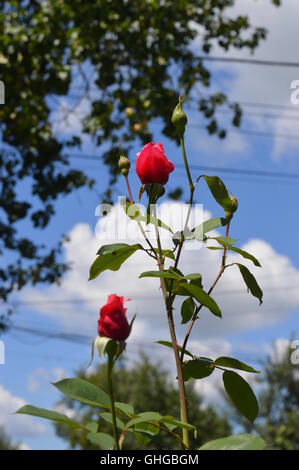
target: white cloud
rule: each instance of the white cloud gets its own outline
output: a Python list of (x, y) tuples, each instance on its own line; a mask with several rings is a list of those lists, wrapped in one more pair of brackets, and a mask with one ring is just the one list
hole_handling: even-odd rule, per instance
[[(98, 222), (95, 235), (87, 224), (76, 224), (70, 233), (71, 240), (65, 247), (65, 257), (67, 262), (73, 261), (73, 269), (65, 276), (60, 287), (54, 286), (41, 289), (28, 289), (21, 294), (25, 300), (34, 302), (38, 307), (38, 313), (54, 318), (65, 332), (84, 333), (94, 337), (97, 333), (98, 310), (106, 301), (108, 294), (115, 293), (132, 299), (127, 305), (129, 319), (137, 312), (137, 318), (130, 338), (127, 345), (127, 356), (129, 360), (136, 360), (141, 349), (153, 359), (158, 359), (167, 366), (171, 375), (175, 377), (174, 363), (171, 350), (153, 343), (159, 339), (169, 340), (168, 326), (158, 279), (138, 279), (139, 274), (144, 271), (157, 269), (154, 261), (142, 252), (137, 252), (125, 262), (119, 272), (106, 271), (93, 281), (88, 282), (89, 266), (94, 259), (97, 251), (103, 244), (118, 242), (126, 242), (130, 244), (142, 240), (134, 238), (135, 221), (130, 221), (127, 230), (131, 237), (119, 240), (115, 239), (115, 223), (122, 227), (122, 217), (115, 207), (110, 214)], [(253, 330), (280, 323), (286, 318), (288, 313), (299, 308), (299, 271), (292, 264), (289, 258), (275, 251), (271, 245), (263, 240), (252, 239), (241, 247), (256, 256), (262, 264), (262, 269), (254, 266), (251, 262), (234, 253), (228, 255), (228, 262), (238, 261), (246, 265), (256, 277), (264, 292), (263, 305), (259, 306), (258, 300), (247, 293), (246, 287), (236, 266), (227, 269), (212, 294), (222, 311), (223, 319), (213, 316), (207, 309), (202, 309), (200, 316), (193, 329), (188, 347), (194, 354), (215, 358), (222, 355), (229, 356), (236, 356), (232, 342), (232, 335)], [(199, 250), (185, 250), (182, 254), (180, 268), (184, 273), (199, 272), (203, 273), (204, 285), (207, 290), (219, 270), (221, 254), (219, 251), (212, 251), (203, 247)], [(208, 403), (220, 398), (219, 391), (222, 387), (221, 373), (217, 370), (211, 376), (196, 383), (198, 390)], [(180, 217), (181, 209), (186, 210), (181, 203), (169, 202), (161, 205), (159, 216), (163, 221), (167, 217), (174, 222), (175, 230), (180, 229)], [(178, 342), (182, 343), (186, 330), (186, 325), (180, 325), (180, 299), (175, 306), (174, 313)], [(38, 370), (31, 376), (29, 385), (32, 391), (40, 384), (40, 380), (48, 379), (48, 371)], [(191, 215), (194, 220), (200, 218), (201, 208), (197, 207)], [(237, 345), (238, 352), (243, 351), (247, 356), (252, 353), (243, 346)], [(163, 247), (170, 246), (170, 238), (163, 240)], [(247, 380), (253, 381), (253, 377), (245, 373)], [(212, 216), (207, 212), (203, 214), (205, 218)], [(57, 309), (57, 302), (60, 298), (62, 302)], [(242, 360), (248, 360), (236, 354)], [(55, 304), (51, 303), (55, 298)]]
[(82, 416), (79, 413), (78, 414), (74, 408), (71, 408), (62, 403), (57, 403), (53, 408), (55, 411), (65, 415), (69, 418), (75, 420), (80, 420), (78, 419)]
[(284, 360), (286, 354), (290, 346), (290, 339), (284, 338), (278, 338), (270, 345), (266, 345), (265, 349), (271, 360), (275, 363), (279, 363)]
[(4, 428), (8, 435), (12, 435), (15, 439), (38, 436), (45, 432), (45, 427), (29, 416), (23, 415), (15, 415), (16, 411), (21, 407), (25, 405), (25, 401), (21, 398), (12, 394), (0, 384), (0, 425)]
[(28, 381), (28, 387), (29, 391), (34, 392), (38, 391), (44, 381), (48, 384), (51, 380), (52, 381), (60, 380), (66, 376), (66, 373), (64, 369), (60, 368), (56, 368), (49, 370), (40, 367), (29, 374)]
[[(214, 162), (223, 162), (223, 156), (225, 155), (226, 162), (229, 160), (233, 160), (243, 158), (243, 159), (248, 158), (251, 147), (249, 141), (241, 134), (237, 132), (230, 132), (225, 139), (221, 140), (216, 136), (212, 136), (208, 134), (203, 130), (199, 131), (195, 126), (187, 129), (187, 139), (192, 150), (208, 153), (207, 154), (212, 157)], [(198, 123), (198, 113), (191, 112), (195, 123)], [(224, 128), (226, 128), (228, 124), (224, 124)], [(188, 112), (188, 116), (190, 117), (190, 112)], [(219, 150), (221, 147), (221, 153)]]
[(18, 445), (18, 449), (21, 450), (33, 450), (25, 443), (21, 443)]
[[(148, 346), (155, 340), (169, 338), (168, 330), (159, 283), (156, 279), (137, 279), (142, 271), (156, 269), (154, 261), (141, 252), (136, 253), (124, 263), (118, 272), (107, 271), (93, 281), (87, 282), (89, 267), (100, 245), (114, 241), (108, 236), (114, 226), (115, 210), (99, 223), (97, 229), (98, 241), (87, 224), (78, 224), (70, 231), (71, 242), (66, 245), (66, 261), (73, 261), (73, 270), (66, 275), (60, 287), (52, 286), (41, 290), (29, 289), (21, 294), (26, 300), (38, 301), (38, 311), (57, 320), (67, 331), (85, 333), (95, 336), (99, 309), (105, 302), (108, 294), (113, 292), (133, 299), (128, 305), (128, 316), (138, 313), (129, 344), (135, 347), (144, 344)], [(237, 255), (228, 255), (231, 261), (239, 261), (248, 266), (257, 279), (264, 291), (264, 302), (260, 308), (257, 300), (247, 293), (244, 283), (236, 266), (227, 269), (213, 294), (223, 313), (222, 321), (204, 308), (192, 334), (192, 339), (202, 341), (208, 338), (224, 338), (228, 334), (260, 328), (282, 321), (290, 311), (298, 308), (299, 304), (299, 272), (292, 264), (289, 258), (278, 253), (264, 240), (250, 240), (242, 247), (259, 258), (264, 268), (257, 268), (249, 261), (242, 259)], [(220, 266), (220, 253), (203, 248), (198, 251), (183, 251), (181, 268), (184, 273), (199, 272), (203, 274), (205, 288), (209, 287)], [(161, 216), (178, 213), (181, 203), (164, 203), (161, 207)], [(186, 328), (180, 325), (179, 303), (174, 312), (180, 341)], [(50, 303), (53, 299), (62, 301), (58, 308)], [(121, 240), (131, 243), (133, 240)], [(164, 247), (170, 242), (164, 241)]]
[[(277, 8), (272, 5), (270, 1), (238, 0), (231, 9), (231, 16), (234, 17), (238, 14), (248, 15), (251, 25), (265, 27), (269, 32), (266, 40), (261, 42), (253, 57), (247, 50), (231, 49), (226, 55), (230, 57), (251, 58), (265, 60), (297, 62), (298, 53), (297, 48), (299, 37), (298, 23), (297, 19), (299, 15), (299, 2), (294, 0), (283, 0), (281, 7)], [(208, 63), (209, 68), (216, 72), (223, 72), (216, 81), (220, 89), (226, 91), (231, 100), (285, 105), (291, 106), (290, 96), (292, 91), (290, 87), (292, 81), (298, 79), (298, 68), (233, 64), (221, 63)], [(286, 115), (298, 116), (299, 106), (293, 105), (293, 110), (275, 109), (263, 109), (246, 108), (247, 112), (260, 112), (277, 114), (277, 119), (273, 119), (268, 116), (258, 118), (253, 116), (246, 118), (243, 127), (273, 133), (277, 136), (272, 141), (272, 158), (276, 161), (291, 156), (295, 159), (298, 154), (294, 152), (299, 149), (299, 140), (285, 139), (279, 138), (279, 134), (298, 134), (298, 122), (293, 120), (285, 120)], [(215, 45), (211, 55), (225, 55), (224, 51)], [(200, 45), (200, 35), (197, 40), (197, 45)], [(246, 141), (252, 141), (249, 136)], [(243, 142), (245, 137), (240, 137)]]

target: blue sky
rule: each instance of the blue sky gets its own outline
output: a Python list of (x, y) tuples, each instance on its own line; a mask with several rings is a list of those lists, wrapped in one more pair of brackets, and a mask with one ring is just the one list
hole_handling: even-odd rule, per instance
[[(124, 274), (105, 274), (103, 281), (88, 285), (88, 262), (84, 255), (101, 243), (93, 238), (97, 220), (95, 209), (99, 202), (99, 194), (109, 179), (101, 162), (101, 151), (87, 141), (82, 153), (98, 155), (99, 161), (73, 160), (73, 166), (82, 169), (97, 180), (95, 191), (85, 189), (58, 201), (55, 216), (46, 231), (34, 233), (34, 238), (50, 244), (62, 234), (72, 233), (73, 237), (66, 252), (66, 258), (75, 260), (75, 272), (69, 276), (60, 288), (48, 287), (29, 289), (15, 298), (18, 305), (16, 314), (13, 319), (16, 328), (3, 337), (6, 350), (6, 365), (0, 365), (0, 421), (15, 440), (35, 449), (65, 448), (65, 442), (56, 437), (50, 424), (29, 418), (8, 415), (24, 402), (51, 408), (60, 397), (50, 382), (64, 376), (69, 376), (88, 363), (90, 355), (88, 340), (79, 344), (51, 338), (51, 333), (64, 332), (68, 334), (78, 332), (90, 337), (96, 335), (98, 308), (117, 283), (119, 294), (134, 294), (134, 262), (129, 263)], [(239, 295), (222, 295), (220, 287), (216, 298), (220, 305), (224, 305), (224, 319), (222, 323), (204, 317), (192, 344), (200, 350), (232, 354), (253, 364), (263, 358), (273, 340), (289, 338), (292, 332), (299, 334), (299, 253), (297, 246), (299, 224), (298, 217), (298, 182), (294, 180), (240, 176), (216, 172), (239, 199), (239, 210), (233, 221), (231, 235), (238, 240), (238, 246), (245, 245), (263, 261), (263, 270), (256, 277), (265, 288), (265, 300), (262, 307), (243, 290)], [(201, 117), (193, 111), (188, 113), (190, 125), (186, 134), (186, 146), (191, 164), (239, 168), (252, 170), (299, 173), (299, 142), (280, 139), (277, 134), (298, 134), (297, 121), (285, 119), (285, 114), (299, 117), (299, 107), (293, 109), (276, 111), (277, 119), (244, 115), (243, 128), (272, 133), (273, 137), (264, 138), (232, 133), (225, 142), (207, 136), (204, 131), (194, 126), (202, 124)], [(233, 98), (241, 101), (271, 103), (290, 106), (290, 82), (298, 77), (299, 70), (219, 64), (213, 66), (215, 77), (213, 88), (227, 91)], [(288, 7), (292, 6), (299, 14), (299, 7), (293, 0), (285, 0), (284, 7), (277, 11), (262, 3), (256, 8), (256, 2), (247, 1), (237, 3), (237, 9), (247, 8), (255, 23), (263, 24), (271, 30), (268, 40), (258, 53), (256, 57), (279, 60), (296, 60), (297, 54), (294, 39), (298, 38), (296, 19), (288, 17)], [(155, 337), (149, 329), (153, 321), (149, 316), (150, 305), (157, 312), (160, 307), (156, 300), (149, 299), (160, 294), (153, 284), (138, 284), (138, 291), (149, 296), (148, 305), (133, 299), (128, 312), (130, 316), (138, 312), (138, 321), (128, 353), (135, 359), (141, 344), (147, 351)], [(200, 251), (198, 261), (187, 254), (186, 265), (194, 271), (201, 269), (201, 261), (207, 278), (215, 273), (216, 260)], [(167, 157), (175, 164), (182, 162), (180, 150), (159, 133), (159, 123), (154, 123), (153, 128), (156, 141), (163, 141)], [(206, 187), (201, 182), (195, 200), (213, 215), (220, 214), (219, 208), (211, 199)], [(170, 176), (169, 189), (186, 184), (183, 171), (178, 169)], [(242, 287), (236, 275), (232, 274), (223, 284), (226, 290), (238, 290)], [(23, 332), (25, 327), (45, 331), (47, 336), (37, 336)], [(136, 195), (139, 185), (132, 168), (131, 188)], [(117, 182), (117, 194), (126, 194), (122, 179)], [(282, 39), (279, 32), (282, 25), (288, 25), (288, 30)], [(32, 228), (24, 224), (26, 236), (33, 236)], [(158, 346), (153, 348), (157, 357), (164, 357)], [(129, 157), (135, 158), (135, 153), (141, 149), (137, 146)], [(203, 393), (209, 393), (209, 385), (203, 385)], [(192, 171), (194, 179), (200, 173)], [(71, 125), (78, 125), (75, 117)]]

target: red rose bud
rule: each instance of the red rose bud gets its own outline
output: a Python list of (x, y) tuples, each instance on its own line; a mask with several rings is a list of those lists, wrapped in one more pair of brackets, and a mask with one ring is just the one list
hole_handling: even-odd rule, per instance
[(130, 333), (131, 329), (126, 317), (126, 308), (124, 308), (124, 298), (119, 296), (112, 294), (108, 296), (107, 302), (100, 310), (100, 317), (98, 321), (98, 335), (106, 337), (111, 338), (117, 341), (125, 341), (128, 337)]
[(167, 183), (170, 173), (174, 170), (174, 166), (167, 158), (165, 154), (163, 146), (161, 143), (156, 143), (150, 142), (144, 146), (141, 152), (137, 153), (136, 170), (138, 176), (143, 184), (157, 183), (163, 185)]

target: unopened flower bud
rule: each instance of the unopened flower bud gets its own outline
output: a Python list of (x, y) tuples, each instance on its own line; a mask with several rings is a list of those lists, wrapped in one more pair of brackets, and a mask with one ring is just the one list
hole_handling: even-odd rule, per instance
[(128, 118), (130, 118), (134, 115), (134, 111), (133, 108), (129, 107), (128, 106), (125, 110), (125, 113)]
[(137, 133), (141, 132), (142, 128), (142, 124), (138, 123), (135, 123), (133, 126), (133, 131)]
[(233, 213), (237, 211), (236, 210), (238, 209), (238, 200), (236, 196), (232, 195), (230, 197), (232, 204), (232, 211)]
[(98, 333), (100, 337), (110, 338), (116, 341), (125, 341), (130, 334), (132, 326), (132, 321), (130, 325), (126, 316), (126, 310), (127, 310), (124, 306), (124, 297), (110, 294), (106, 303), (100, 310), (100, 316), (98, 320)]
[(172, 122), (176, 129), (179, 135), (182, 136), (184, 135), (185, 129), (187, 122), (187, 117), (182, 108), (182, 104), (184, 100), (184, 97), (179, 97), (179, 102), (175, 108), (172, 115)]
[(127, 177), (129, 173), (130, 165), (131, 165), (129, 160), (125, 155), (121, 155), (119, 159), (118, 166), (118, 167), (123, 175), (126, 177)]
[(238, 200), (236, 196), (232, 195), (231, 194), (230, 199), (231, 203), (229, 209), (226, 210), (226, 217), (230, 219), (232, 218), (234, 213), (237, 211), (238, 207)]

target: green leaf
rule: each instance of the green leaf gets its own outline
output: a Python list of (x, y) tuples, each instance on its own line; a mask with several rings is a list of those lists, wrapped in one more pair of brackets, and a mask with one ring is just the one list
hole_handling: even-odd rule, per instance
[[(172, 343), (169, 341), (160, 340), (155, 342), (155, 343), (167, 347), (171, 349), (173, 349)], [(185, 354), (193, 358), (193, 353), (192, 355), (189, 351), (185, 350)], [(178, 347), (179, 352), (181, 352), (183, 347), (179, 346)]]
[(160, 433), (160, 427), (158, 423), (157, 422), (155, 426), (151, 423), (146, 422), (142, 422), (137, 424), (134, 426), (134, 431), (135, 431), (147, 434), (151, 436), (154, 436)]
[(87, 370), (91, 365), (92, 363), (94, 358), (94, 354), (95, 342), (97, 337), (93, 337), (95, 338), (92, 338), (91, 347), (91, 355), (90, 360), (87, 366)]
[[(100, 413), (100, 416), (103, 420), (112, 425), (113, 422), (112, 413), (108, 412), (102, 412), (104, 413)], [(125, 426), (121, 419), (120, 420), (117, 416), (116, 419), (117, 427), (122, 430), (124, 427)]]
[(199, 273), (192, 273), (188, 274), (184, 276), (183, 275), (183, 279), (191, 280), (192, 281), (196, 281), (200, 280), (200, 284), (201, 286), (202, 279), (202, 275)]
[(91, 432), (87, 434), (87, 439), (93, 444), (97, 445), (100, 449), (105, 450), (112, 450), (114, 447), (114, 441), (113, 437), (106, 433), (95, 433)]
[(258, 284), (255, 278), (249, 270), (248, 268), (241, 264), (237, 264), (239, 268), (240, 272), (247, 287), (250, 292), (254, 297), (258, 298), (261, 306), (262, 302), (263, 293)]
[(229, 192), (227, 188), (220, 178), (216, 176), (203, 176), (214, 198), (219, 205), (227, 212), (231, 213), (231, 214), (235, 212), (237, 208), (236, 200), (235, 200), (234, 196), (230, 196)]
[(228, 222), (229, 221), (225, 218), (212, 218), (208, 220), (199, 225), (193, 229), (192, 230), (195, 239), (201, 241), (203, 240), (205, 234), (221, 226), (225, 226)]
[(194, 234), (190, 229), (186, 228), (185, 230), (181, 231), (177, 231), (172, 238), (172, 240), (175, 246), (177, 246), (181, 242), (183, 238), (185, 241), (194, 239)]
[(215, 315), (219, 317), (221, 317), (221, 311), (214, 299), (207, 294), (203, 289), (191, 283), (187, 284), (188, 283), (181, 283), (180, 285), (181, 289), (187, 293), (187, 294), (195, 299), (206, 307)]
[(224, 247), (231, 248), (231, 247), (237, 240), (230, 237), (222, 236), (218, 237), (209, 237), (209, 239), (211, 239), (215, 240)]
[(142, 446), (146, 446), (152, 440), (149, 436), (144, 434), (141, 432), (134, 432), (134, 435), (136, 439)]
[(203, 445), (199, 450), (262, 450), (267, 446), (264, 440), (258, 436), (254, 435), (246, 434), (238, 434), (240, 435), (235, 435), (210, 441)]
[[(162, 256), (174, 260), (175, 258), (173, 251), (171, 250), (164, 249), (163, 251), (162, 249)], [(159, 250), (155, 248), (155, 252), (158, 253), (159, 251)]]
[(118, 343), (114, 340), (110, 338), (101, 336), (97, 336), (94, 343), (98, 354), (101, 359), (104, 354), (105, 354), (112, 359), (117, 353), (118, 351)]
[(131, 415), (134, 415), (134, 409), (132, 405), (127, 403), (117, 402), (115, 402), (115, 406), (117, 409), (118, 410), (122, 412), (128, 416), (131, 417)]
[(152, 277), (159, 278), (163, 278), (177, 280), (195, 280), (202, 279), (202, 275), (199, 273), (192, 273), (184, 276), (173, 270), (167, 270), (163, 271), (148, 271), (144, 272), (139, 275), (139, 278)]
[(187, 381), (191, 379), (201, 379), (207, 377), (212, 374), (215, 368), (212, 359), (209, 365), (209, 363), (205, 363), (199, 359), (196, 358), (196, 359), (184, 362), (183, 367), (183, 376), (185, 381)]
[(69, 418), (65, 415), (61, 413), (54, 411), (42, 408), (40, 408), (30, 405), (26, 405), (22, 407), (15, 413), (18, 414), (24, 414), (38, 417), (65, 424), (78, 428), (80, 427), (84, 427), (83, 425)]
[(90, 268), (90, 275), (89, 280), (95, 279), (96, 277), (104, 271), (107, 270), (117, 271), (126, 260), (134, 253), (138, 250), (143, 250), (143, 247), (139, 244), (130, 245), (124, 244), (114, 244), (112, 245), (106, 245), (100, 248), (98, 252), (98, 256)]
[(260, 372), (256, 370), (250, 366), (236, 359), (222, 356), (218, 358), (214, 361), (215, 365), (241, 370), (253, 373), (258, 373)]
[(158, 278), (164, 278), (169, 279), (180, 280), (181, 278), (181, 277), (173, 272), (167, 271), (147, 271), (145, 272), (144, 272), (139, 275), (139, 278), (151, 277)]
[(251, 260), (254, 264), (255, 266), (260, 267), (261, 267), (261, 265), (260, 263), (254, 256), (247, 252), (236, 247), (230, 247), (229, 249), (239, 254), (245, 258)]
[(140, 207), (136, 204), (131, 204), (131, 203), (127, 201), (126, 205), (126, 209), (125, 211), (128, 217), (132, 220), (134, 220), (138, 222), (145, 222), (148, 224), (152, 224), (173, 233), (170, 227), (160, 220), (152, 215), (148, 216), (147, 214), (142, 214), (141, 211)]
[(195, 426), (188, 423), (183, 422), (174, 418), (175, 417), (169, 416), (165, 416), (159, 421), (164, 424), (172, 430), (178, 427), (181, 428), (187, 429), (191, 431), (194, 431), (195, 437), (196, 437), (197, 430), (196, 430)]
[(162, 417), (163, 416), (159, 413), (157, 412), (153, 412), (149, 411), (151, 412), (146, 412), (140, 413), (135, 417), (126, 423), (126, 428), (129, 428), (136, 425), (136, 424), (154, 421), (158, 421), (159, 422)]
[(257, 400), (250, 386), (240, 375), (233, 371), (225, 371), (223, 374), (223, 381), (225, 390), (228, 396), (234, 405), (241, 414), (247, 418), (250, 422), (254, 422), (258, 414), (259, 409)]
[(130, 245), (123, 243), (116, 243), (112, 244), (104, 245), (98, 250), (97, 255), (105, 255), (113, 252), (123, 248), (125, 249)]
[(195, 308), (195, 304), (192, 298), (186, 298), (182, 304), (181, 309), (182, 324), (186, 324), (192, 317)]
[[(197, 276), (199, 277), (195, 277), (191, 278), (189, 285), (190, 284), (196, 286), (202, 289), (203, 288), (202, 281), (202, 276), (200, 275)], [(189, 275), (192, 276), (196, 276), (194, 275)]]
[(67, 378), (52, 384), (58, 389), (58, 390), (66, 396), (70, 398), (91, 406), (100, 407), (110, 408), (110, 399), (108, 395), (103, 391), (96, 386), (85, 380), (78, 378)]
[(87, 430), (93, 433), (96, 433), (98, 431), (99, 425), (99, 424), (95, 422), (91, 422), (87, 424), (83, 427)]

